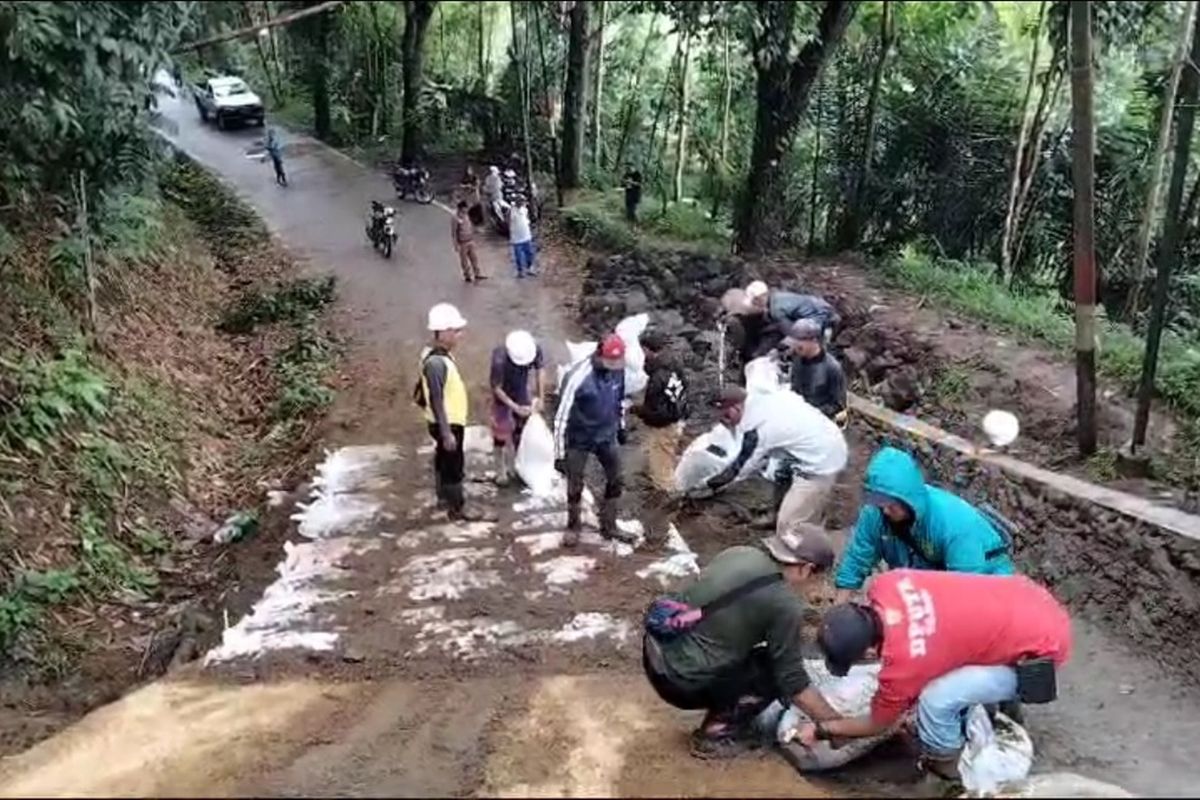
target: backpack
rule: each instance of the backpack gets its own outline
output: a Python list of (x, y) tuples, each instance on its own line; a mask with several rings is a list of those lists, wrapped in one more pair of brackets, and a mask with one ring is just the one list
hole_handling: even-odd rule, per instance
[(705, 619), (721, 608), (759, 589), (783, 580), (783, 574), (776, 572), (771, 574), (757, 577), (719, 596), (703, 606), (698, 608), (668, 596), (662, 596), (652, 601), (644, 616), (643, 625), (646, 633), (659, 642), (667, 642), (693, 630)]
[(428, 400), (425, 393), (424, 384), (424, 369), (427, 362), (430, 358), (436, 355), (443, 355), (431, 350), (420, 360), (420, 369), (412, 390), (411, 395), (413, 401), (420, 409), (426, 409), (428, 405)]

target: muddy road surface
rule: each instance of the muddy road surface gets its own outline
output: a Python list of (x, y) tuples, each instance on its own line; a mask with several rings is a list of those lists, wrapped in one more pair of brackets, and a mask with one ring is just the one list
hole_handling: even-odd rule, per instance
[[(371, 250), (362, 231), (370, 199), (391, 197), (388, 180), (299, 135), (285, 136), (289, 188), (275, 186), (269, 165), (251, 157), (262, 129), (220, 131), (200, 124), (192, 105), (161, 96), (164, 128), (177, 145), (227, 179), (313, 271), (339, 276), (343, 323), (351, 345), (347, 382), (332, 415), (328, 453), (312, 478), (282, 501), (295, 508), (292, 539), (248, 614), (232, 613), (228, 628), (206, 658), (91, 714), (71, 728), (0, 765), (0, 793), (10, 796), (82, 794), (191, 795), (561, 796), (634, 795), (838, 796), (914, 794), (912, 770), (892, 751), (836, 777), (807, 781), (771, 752), (727, 763), (698, 762), (687, 755), (687, 734), (698, 720), (659, 703), (641, 675), (637, 620), (646, 601), (667, 584), (693, 572), (727, 531), (678, 529), (631, 547), (602, 543), (592, 527), (575, 550), (562, 549), (563, 496), (538, 499), (488, 483), (487, 432), (475, 429), (469, 437), (469, 497), (497, 514), (496, 523), (449, 524), (433, 507), (427, 435), (409, 399), (428, 306), (443, 300), (457, 304), (471, 324), (459, 358), (472, 389), (474, 419), (484, 421), (488, 353), (510, 327), (527, 327), (543, 339), (551, 365), (563, 361), (572, 289), (567, 266), (543, 263), (543, 278), (517, 281), (502, 242), (482, 234), (482, 261), (492, 279), (478, 286), (463, 283), (449, 241), (449, 215), (443, 207), (399, 204), (400, 245), (390, 261)], [(1193, 748), (1200, 733), (1200, 703), (1194, 690), (1179, 687), (1143, 654), (1127, 652), (1103, 632), (1080, 622), (1075, 659), (1061, 679), (1061, 702), (1029, 713), (1041, 770), (1068, 768), (1143, 793), (1186, 794), (1200, 775)], [(629, 496), (621, 524), (638, 533), (653, 514)]]

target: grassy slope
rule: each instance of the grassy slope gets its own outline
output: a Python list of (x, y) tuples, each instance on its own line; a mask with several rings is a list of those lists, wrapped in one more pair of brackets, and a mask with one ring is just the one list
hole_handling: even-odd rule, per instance
[(210, 536), (225, 515), (261, 503), (263, 480), (287, 478), (287, 470), (301, 464), (332, 394), (329, 381), (337, 351), (322, 322), (321, 310), (333, 297), (332, 284), (294, 281), (291, 260), (271, 243), (259, 221), (215, 180), (191, 165), (165, 167), (160, 192), (134, 198), (99, 224), (96, 248), (101, 273), (99, 326), (95, 337), (84, 337), (61, 232), (34, 224), (6, 235), (6, 254), (0, 265), (0, 471), (0, 646), (8, 680), (128, 682), (166, 666), (172, 654), (155, 651), (153, 634), (177, 624), (181, 611), (221, 590), (223, 572)]

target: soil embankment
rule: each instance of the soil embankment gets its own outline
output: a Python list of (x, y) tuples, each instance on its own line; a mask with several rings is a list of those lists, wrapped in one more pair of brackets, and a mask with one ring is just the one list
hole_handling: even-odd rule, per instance
[[(9, 592), (0, 599), (5, 663), (0, 714), (0, 751), (19, 751), (138, 684), (197, 658), (219, 633), (224, 613), (237, 614), (270, 576), (287, 517), (264, 505), (265, 493), (303, 474), (319, 425), (334, 353), (321, 322), (321, 307), (332, 299), (332, 287), (297, 281), (297, 265), (269, 236), (257, 219), (212, 177), (184, 161), (162, 167), (162, 200), (144, 200), (142, 223), (121, 222), (146, 242), (134, 257), (115, 249), (97, 254), (103, 269), (94, 346), (63, 332), (75, 319), (72, 309), (59, 306), (42, 276), (55, 274), (55, 247), (43, 230), (25, 230), (5, 269), (6, 286), (15, 289), (0, 298), (0, 337), (13, 370), (0, 407), (0, 519)], [(233, 512), (245, 512), (251, 534), (232, 551), (213, 542), (214, 533)]]

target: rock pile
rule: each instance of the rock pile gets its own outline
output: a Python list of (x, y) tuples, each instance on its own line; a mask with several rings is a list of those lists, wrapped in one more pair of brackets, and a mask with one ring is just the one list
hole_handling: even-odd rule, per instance
[[(675, 344), (672, 354), (690, 374), (692, 403), (698, 427), (705, 427), (713, 419), (707, 412), (708, 401), (715, 396), (719, 383), (717, 371), (719, 338), (716, 331), (720, 310), (719, 298), (727, 289), (744, 285), (749, 279), (744, 263), (739, 260), (695, 253), (641, 250), (606, 258), (594, 257), (589, 260), (579, 306), (581, 321), (589, 333), (597, 337), (610, 330), (615, 322), (628, 315), (649, 311), (652, 328), (668, 336)], [(731, 364), (727, 380), (735, 379), (737, 364)]]
[[(721, 313), (719, 298), (727, 289), (744, 286), (756, 277), (766, 279), (771, 285), (804, 292), (794, 265), (772, 265), (764, 272), (740, 259), (688, 252), (638, 250), (622, 255), (589, 259), (579, 309), (584, 327), (597, 338), (624, 316), (644, 312), (651, 314), (651, 325), (678, 343), (677, 355), (691, 375), (695, 405), (704, 423), (709, 419), (702, 411), (705, 401), (717, 391), (717, 321)], [(856, 389), (873, 394), (894, 410), (909, 411), (919, 402), (924, 387), (919, 375), (928, 374), (932, 348), (905, 331), (888, 328), (872, 320), (870, 310), (842, 297), (828, 297), (844, 320), (835, 346)], [(737, 381), (741, 367), (735, 356), (739, 331), (730, 330), (726, 380)]]

